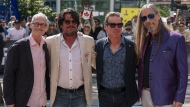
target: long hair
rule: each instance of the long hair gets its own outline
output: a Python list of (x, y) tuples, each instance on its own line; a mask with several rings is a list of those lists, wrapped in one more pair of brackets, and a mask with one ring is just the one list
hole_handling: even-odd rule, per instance
[[(143, 24), (143, 23), (141, 19), (141, 15), (143, 10), (148, 8), (149, 9), (153, 10), (156, 13), (154, 14), (158, 14), (159, 12), (155, 5), (151, 4), (147, 4), (143, 6), (140, 11), (137, 19), (136, 32), (136, 36), (135, 34), (136, 38), (135, 36), (136, 48), (137, 59), (138, 63), (139, 61), (142, 56), (143, 50), (145, 42), (146, 35), (148, 34), (148, 30), (147, 29)], [(157, 32), (158, 40), (158, 45), (159, 45), (157, 49), (157, 52), (160, 45), (162, 36), (164, 31), (168, 30), (167, 27), (166, 27), (160, 17), (158, 24), (158, 32), (157, 30), (158, 34)]]
[(77, 22), (77, 28), (79, 26), (80, 22), (79, 18), (79, 14), (78, 14), (76, 10), (75, 12), (75, 10), (71, 8), (66, 8), (68, 9), (63, 9), (60, 13), (58, 19), (58, 26), (61, 33), (63, 31), (61, 27), (61, 24), (62, 26), (64, 19), (65, 21), (65, 15), (67, 14), (71, 14), (71, 16), (73, 19), (74, 20)]

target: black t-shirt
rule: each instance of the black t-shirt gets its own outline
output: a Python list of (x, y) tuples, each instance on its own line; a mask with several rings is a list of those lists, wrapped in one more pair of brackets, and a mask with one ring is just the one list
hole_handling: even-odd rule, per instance
[(149, 88), (149, 69), (150, 59), (152, 47), (151, 42), (151, 38), (150, 36), (149, 42), (146, 49), (144, 57), (144, 66), (143, 79), (143, 87)]

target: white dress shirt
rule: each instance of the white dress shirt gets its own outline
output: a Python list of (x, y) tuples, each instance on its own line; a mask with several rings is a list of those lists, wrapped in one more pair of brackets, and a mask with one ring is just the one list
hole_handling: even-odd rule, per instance
[(64, 36), (61, 36), (60, 57), (59, 63), (60, 69), (58, 82), (58, 86), (63, 87), (61, 88), (72, 89), (77, 89), (79, 87), (84, 84), (82, 68), (81, 56), (80, 49), (79, 40), (77, 37), (71, 48), (67, 45), (63, 37)]

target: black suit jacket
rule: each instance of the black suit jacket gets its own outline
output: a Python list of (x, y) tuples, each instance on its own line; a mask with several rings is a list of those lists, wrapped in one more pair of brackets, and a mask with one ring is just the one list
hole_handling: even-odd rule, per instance
[[(126, 57), (125, 55), (126, 62), (125, 60), (126, 66), (126, 71), (124, 75), (125, 79), (126, 92), (127, 100), (128, 105), (131, 106), (135, 104), (137, 102), (138, 98), (138, 92), (136, 83), (135, 79), (136, 65), (136, 55), (134, 47), (134, 43), (126, 38), (124, 36), (126, 48)], [(106, 42), (106, 38), (104, 38), (102, 39), (97, 41), (95, 46), (96, 56), (96, 64), (97, 80), (98, 92), (100, 96), (101, 91), (100, 87), (102, 79), (103, 69), (103, 58), (104, 46)]]
[[(30, 97), (32, 91), (34, 80), (34, 76), (33, 61), (30, 47), (29, 38), (29, 37), (25, 38), (24, 38), (16, 42), (9, 48), (8, 52), (7, 59), (5, 67), (5, 71), (3, 81), (3, 90), (4, 98), (7, 106), (8, 105), (15, 104), (15, 107), (26, 107)], [(46, 71), (45, 75), (46, 79), (46, 87), (47, 97), (49, 100), (50, 96), (50, 88), (49, 69), (49, 57), (47, 48), (46, 44), (43, 44), (43, 48), (45, 52), (46, 64)]]

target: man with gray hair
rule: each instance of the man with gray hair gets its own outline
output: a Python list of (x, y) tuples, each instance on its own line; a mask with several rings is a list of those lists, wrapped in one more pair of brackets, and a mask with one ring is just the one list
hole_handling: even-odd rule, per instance
[(42, 107), (46, 106), (47, 100), (48, 99), (49, 99), (50, 84), (49, 75), (49, 69), (48, 65), (49, 61), (49, 57), (47, 47), (45, 41), (42, 37), (42, 36), (48, 29), (48, 18), (43, 13), (39, 13), (35, 15), (34, 15), (32, 19), (31, 27), (32, 31), (29, 37), (24, 38), (16, 42), (9, 48), (7, 58), (4, 76), (3, 81), (3, 86), (4, 98), (7, 106), (10, 107)]
[(139, 95), (142, 99), (142, 106), (145, 107), (182, 107), (184, 102), (188, 79), (187, 64), (187, 54), (185, 40), (184, 36), (166, 27), (161, 19), (161, 15), (155, 5), (151, 4), (146, 4), (141, 9), (137, 20), (136, 37), (135, 36), (136, 44), (136, 50), (138, 66), (138, 81)]

